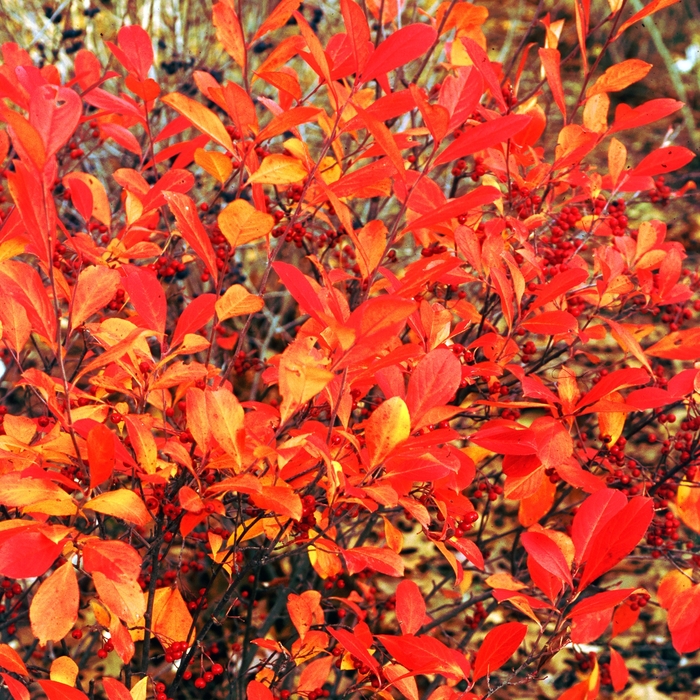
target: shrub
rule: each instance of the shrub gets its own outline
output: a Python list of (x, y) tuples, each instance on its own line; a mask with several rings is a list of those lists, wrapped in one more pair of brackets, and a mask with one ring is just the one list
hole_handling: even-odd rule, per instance
[[(700, 276), (686, 267), (684, 245), (668, 239), (662, 220), (633, 216), (632, 203), (658, 207), (687, 193), (663, 180), (694, 157), (688, 149), (666, 143), (645, 155), (628, 154), (621, 135), (676, 114), (682, 103), (663, 97), (610, 110), (611, 98), (646, 75), (651, 66), (634, 58), (602, 68), (606, 51), (628, 27), (671, 3), (655, 0), (631, 17), (621, 1), (609, 10), (575, 3), (576, 46), (563, 57), (558, 48), (561, 28), (547, 18), (545, 46), (531, 51), (530, 28), (503, 65), (490, 60), (482, 30), (488, 10), (468, 3), (443, 3), (435, 15), (398, 16), (396, 3), (340, 1), (341, 31), (324, 38), (319, 13), (284, 0), (265, 18), (224, 0), (212, 8), (217, 36), (233, 63), (193, 72), (193, 83), (162, 95), (150, 36), (139, 26), (124, 26), (109, 47), (122, 72), (109, 71), (86, 49), (77, 50), (69, 76), (12, 44), (2, 46), (0, 136), (5, 196), (0, 233), (0, 312), (5, 370), (0, 449), (2, 678), (14, 700), (25, 700), (32, 682), (51, 700), (175, 698), (403, 697), (453, 700), (538, 692), (571, 700), (624, 689), (631, 669), (641, 682), (700, 646), (698, 411)], [(639, 621), (670, 641), (645, 644)], [(579, 67), (563, 88), (560, 67)]]

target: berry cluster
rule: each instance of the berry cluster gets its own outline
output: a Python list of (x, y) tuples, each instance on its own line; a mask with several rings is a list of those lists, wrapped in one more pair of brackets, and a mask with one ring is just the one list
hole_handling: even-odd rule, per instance
[(662, 206), (667, 204), (671, 196), (672, 192), (671, 188), (665, 184), (665, 177), (660, 176), (654, 181), (655, 189), (650, 191), (650, 199), (652, 203), (660, 203)]
[(294, 527), (300, 538), (304, 538), (308, 537), (308, 533), (316, 524), (315, 515), (314, 515), (316, 508), (316, 498), (312, 495), (305, 495), (302, 500), (302, 504), (303, 508), (301, 521), (294, 521)]
[(473, 615), (466, 615), (464, 621), (466, 626), (473, 630), (477, 629), (483, 621), (487, 618), (488, 614), (484, 607), (483, 602), (479, 601), (475, 603)]
[(181, 261), (175, 259), (166, 255), (161, 255), (153, 264), (153, 268), (158, 276), (167, 282), (173, 281), (174, 278), (183, 279), (187, 274), (185, 264)]
[(510, 192), (511, 201), (520, 219), (525, 219), (538, 211), (542, 201), (542, 196), (531, 194), (530, 188), (524, 187), (520, 187), (514, 182), (511, 187), (511, 194)]

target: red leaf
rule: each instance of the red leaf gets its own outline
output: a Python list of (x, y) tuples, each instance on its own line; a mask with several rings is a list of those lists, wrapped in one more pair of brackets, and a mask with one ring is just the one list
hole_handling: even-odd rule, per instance
[(108, 700), (133, 700), (130, 692), (121, 682), (114, 678), (108, 677), (102, 677), (102, 683)]
[(621, 692), (625, 687), (629, 678), (629, 672), (625, 664), (623, 657), (612, 646), (610, 649), (610, 675), (612, 682), (613, 688), (615, 692)]
[(653, 176), (670, 172), (680, 169), (692, 161), (695, 156), (693, 152), (686, 148), (678, 146), (668, 146), (654, 150), (641, 161), (638, 166), (628, 173), (630, 176)]
[(39, 680), (38, 683), (39, 684), (49, 700), (88, 700), (88, 696), (84, 693), (76, 688), (71, 687), (63, 683), (49, 680)]
[(396, 589), (396, 616), (403, 634), (413, 634), (419, 630), (423, 624), (426, 616), (426, 605), (422, 594), (416, 583), (410, 580), (403, 580)]
[(591, 543), (594, 537), (614, 515), (624, 508), (626, 504), (625, 496), (620, 491), (606, 488), (599, 491), (588, 497), (580, 506), (573, 520), (571, 536), (575, 547), (576, 560), (580, 565), (587, 560)]
[(27, 688), (19, 681), (6, 673), (0, 673), (1, 676), (13, 700), (30, 700), (30, 694)]
[(539, 532), (525, 532), (522, 536), (522, 543), (529, 556), (535, 559), (540, 566), (553, 575), (573, 588), (573, 582), (570, 570), (567, 564), (563, 554), (555, 542), (546, 535)]
[(492, 95), (502, 112), (507, 112), (507, 106), (504, 99), (499, 80), (487, 55), (483, 48), (475, 41), (468, 37), (462, 36), (460, 39), (464, 45), (467, 52), (475, 67), (482, 76)]
[(543, 335), (556, 335), (564, 333), (571, 333), (578, 330), (578, 323), (575, 317), (567, 311), (546, 311), (535, 315), (532, 319), (521, 323), (522, 327), (531, 332)]
[(192, 300), (180, 315), (178, 319), (177, 324), (172, 336), (171, 347), (175, 347), (181, 343), (186, 334), (197, 332), (212, 319), (215, 311), (215, 304), (217, 300), (217, 295), (208, 293), (202, 294)]
[(610, 519), (607, 524), (600, 529), (591, 542), (588, 560), (583, 570), (578, 590), (583, 590), (593, 581), (608, 571), (634, 550), (645, 534), (654, 514), (653, 499), (641, 496), (631, 498), (628, 504)]
[[(22, 528), (18, 530), (6, 530), (0, 534), (0, 574), (10, 578), (31, 578), (40, 576), (48, 570), (59, 555), (63, 548), (63, 541), (56, 543), (40, 532), (33, 529)], [(26, 552), (31, 552), (32, 556), (28, 557)]]
[(409, 382), (406, 398), (406, 402), (411, 418), (411, 423), (414, 427), (419, 424), (422, 418), (431, 408), (445, 404), (452, 399), (459, 386), (461, 379), (461, 364), (452, 351), (442, 348), (437, 348), (424, 357), (414, 369)]
[(438, 673), (454, 680), (460, 680), (466, 678), (470, 671), (469, 663), (466, 657), (461, 653), (448, 647), (437, 639), (425, 635), (418, 637), (411, 635), (394, 636), (384, 635), (376, 636), (395, 660), (415, 674), (429, 674)]
[(371, 570), (390, 576), (400, 577), (403, 576), (404, 568), (403, 560), (398, 554), (387, 548), (365, 546), (348, 550), (344, 550), (343, 554), (348, 568), (348, 572), (352, 575), (368, 568)]
[(680, 654), (688, 654), (700, 649), (700, 602), (700, 585), (693, 585), (676, 596), (668, 612), (668, 625), (674, 649)]
[(583, 396), (576, 406), (577, 411), (598, 401), (613, 392), (627, 387), (647, 384), (649, 380), (649, 375), (644, 369), (638, 368), (629, 368), (615, 371), (604, 377), (592, 387), (592, 389)]
[(432, 47), (437, 40), (438, 36), (436, 31), (426, 24), (413, 24), (398, 30), (382, 41), (372, 54), (367, 63), (359, 80), (360, 84), (368, 82), (412, 61), (422, 55)]
[(177, 222), (179, 231), (190, 246), (204, 262), (215, 283), (218, 278), (218, 270), (216, 266), (216, 257), (211, 243), (197, 213), (197, 209), (193, 200), (186, 195), (169, 191), (163, 194)]
[(355, 633), (341, 628), (333, 629), (329, 627), (328, 632), (344, 647), (346, 651), (376, 672), (379, 667), (377, 660), (369, 653), (365, 644)]
[(508, 140), (525, 128), (532, 119), (528, 115), (510, 115), (498, 117), (490, 121), (471, 127), (467, 127), (462, 135), (445, 148), (434, 161), (435, 166), (474, 154), (478, 151), (493, 147)]
[(353, 69), (351, 73), (361, 73), (372, 51), (371, 37), (369, 28), (365, 14), (361, 7), (353, 0), (341, 0), (340, 5), (345, 26), (352, 50), (353, 62)]
[(115, 463), (115, 447), (112, 433), (104, 424), (97, 424), (88, 432), (87, 441), (88, 461), (90, 476), (90, 488), (94, 488), (102, 483), (111, 477)]
[(588, 272), (576, 267), (560, 273), (551, 278), (537, 293), (529, 308), (532, 311), (558, 298), (583, 283), (588, 279)]
[(681, 109), (684, 103), (676, 100), (665, 98), (661, 98), (649, 101), (635, 108), (631, 108), (624, 103), (620, 104), (616, 110), (614, 122), (608, 133), (615, 133), (625, 130), (643, 126), (666, 117)]
[(167, 304), (163, 288), (154, 271), (149, 268), (130, 265), (122, 265), (123, 284), (129, 296), (129, 300), (142, 320), (142, 326), (159, 334), (164, 333), (167, 316)]
[(29, 107), (30, 123), (40, 135), (44, 144), (47, 158), (53, 155), (69, 141), (78, 125), (82, 112), (82, 101), (74, 90), (50, 84), (45, 84), (35, 90), (32, 94)]
[(582, 615), (588, 615), (610, 609), (627, 599), (636, 589), (632, 588), (607, 591), (588, 597), (580, 602), (567, 614), (567, 620)]
[(324, 313), (323, 306), (317, 294), (309, 281), (297, 267), (288, 263), (276, 262), (272, 266), (275, 271), (284, 285), (298, 303), (302, 312), (310, 315), (323, 324), (323, 321), (320, 315)]
[(431, 227), (436, 224), (443, 223), (480, 207), (491, 203), (500, 198), (501, 194), (498, 189), (488, 186), (480, 186), (467, 194), (452, 200), (438, 207), (432, 212), (413, 221), (406, 227), (405, 231)]
[(561, 56), (559, 51), (554, 48), (539, 48), (539, 54), (548, 84), (555, 102), (566, 122), (567, 114), (563, 87), (561, 77), (560, 66)]
[(474, 666), (474, 682), (483, 677), (497, 670), (506, 663), (518, 648), (524, 639), (527, 632), (527, 626), (518, 622), (510, 622), (498, 626), (489, 631), (482, 643), (477, 654)]
[(148, 73), (154, 61), (154, 54), (150, 38), (147, 32), (139, 25), (123, 26), (118, 33), (118, 40), (119, 46), (127, 57), (131, 65), (131, 69), (139, 80), (144, 81), (148, 78)]
[(450, 75), (445, 77), (442, 83), (438, 98), (438, 103), (446, 108), (451, 117), (448, 127), (448, 134), (462, 125), (475, 110), (484, 90), (483, 79), (473, 66), (456, 68), (458, 72), (457, 77)]

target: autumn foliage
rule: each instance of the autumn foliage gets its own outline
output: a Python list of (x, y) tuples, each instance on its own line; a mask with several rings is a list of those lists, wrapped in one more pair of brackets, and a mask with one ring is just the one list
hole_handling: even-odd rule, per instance
[[(536, 44), (531, 25), (502, 64), (491, 60), (486, 7), (447, 1), (433, 14), (388, 0), (339, 0), (336, 32), (323, 34), (318, 15), (294, 0), (282, 0), (268, 16), (257, 16), (253, 4), (220, 0), (211, 19), (229, 63), (196, 72), (180, 90), (165, 92), (148, 33), (127, 25), (108, 41), (111, 69), (82, 48), (67, 75), (49, 63), (38, 67), (19, 45), (4, 44), (0, 69), (2, 192), (0, 235), (0, 308), (4, 392), (0, 415), (0, 672), (13, 700), (43, 693), (49, 700), (210, 698), (394, 698), (444, 700), (531, 696), (593, 700), (654, 675), (636, 659), (648, 625), (676, 657), (700, 650), (700, 408), (699, 272), (688, 268), (684, 246), (667, 235), (662, 206), (693, 191), (673, 175), (693, 159), (691, 150), (666, 142), (648, 153), (627, 152), (627, 135), (673, 117), (683, 105), (661, 94), (631, 106), (615, 97), (652, 69), (640, 59), (607, 62), (606, 51), (630, 27), (674, 1), (653, 0), (634, 15), (623, 1), (571, 0), (572, 26), (543, 14), (543, 42)], [(639, 201), (659, 215), (635, 219), (627, 207)], [(561, 71), (575, 66), (578, 90), (564, 89)], [(557, 48), (563, 31), (576, 38), (571, 53)]]

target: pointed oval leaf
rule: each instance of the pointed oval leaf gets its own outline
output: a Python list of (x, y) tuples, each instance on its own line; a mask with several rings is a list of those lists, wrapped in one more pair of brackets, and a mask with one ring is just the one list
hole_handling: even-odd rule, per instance
[(496, 671), (504, 665), (516, 651), (524, 639), (527, 632), (527, 626), (518, 622), (510, 622), (498, 626), (489, 631), (479, 648), (474, 665), (474, 681)]
[(52, 573), (47, 579), (42, 582), (31, 603), (29, 612), (32, 632), (39, 640), (40, 644), (44, 644), (48, 641), (61, 641), (70, 631), (78, 618), (79, 598), (79, 591), (77, 579), (72, 562), (66, 562)]

